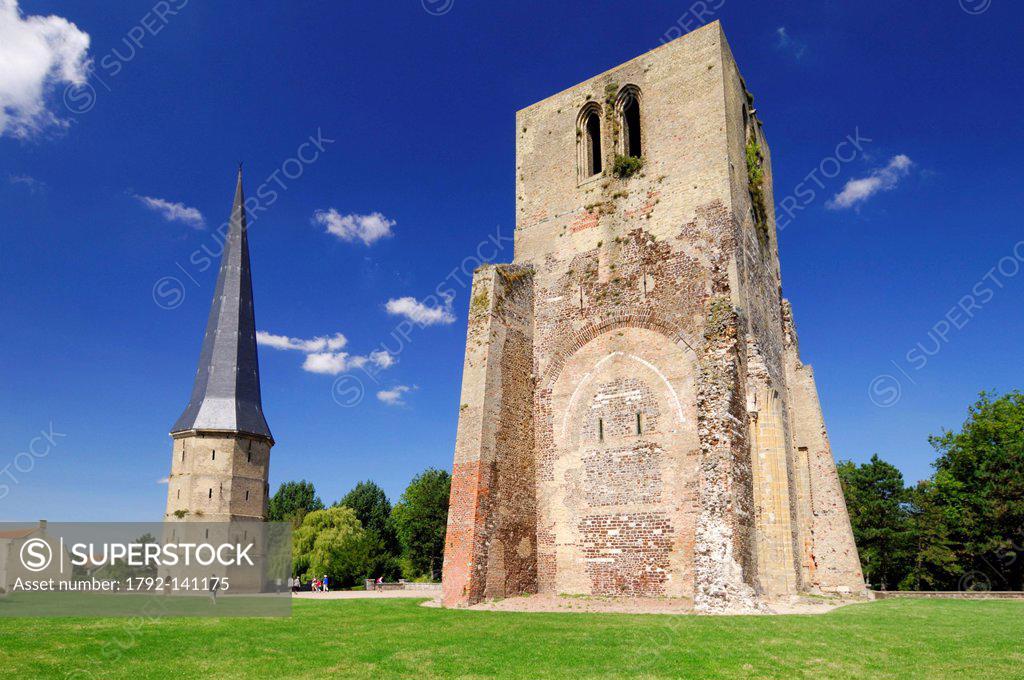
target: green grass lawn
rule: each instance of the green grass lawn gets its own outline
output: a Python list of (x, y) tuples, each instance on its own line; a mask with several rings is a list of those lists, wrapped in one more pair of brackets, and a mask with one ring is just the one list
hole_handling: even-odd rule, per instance
[(710, 617), (651, 615), (522, 613), (455, 611), (420, 607), (417, 600), (374, 600), (296, 601), (291, 619), (227, 619), (180, 618), (145, 621), (129, 619), (0, 619), (0, 673), (3, 677), (140, 678), (243, 678), (266, 677), (310, 678), (455, 677), (561, 678), (794, 678), (1024, 678), (1024, 602), (889, 600), (850, 606), (819, 616)]

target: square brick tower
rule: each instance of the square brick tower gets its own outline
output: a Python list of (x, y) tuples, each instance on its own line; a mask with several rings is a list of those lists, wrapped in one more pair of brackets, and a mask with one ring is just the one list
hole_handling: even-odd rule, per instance
[(810, 368), (801, 363), (789, 303), (783, 299), (774, 219), (770, 157), (760, 121), (717, 21), (517, 113), (517, 221), (514, 262), (480, 269), (473, 282), (444, 566), (444, 604), (451, 606), (534, 592), (692, 598), (699, 611), (752, 608), (804, 592), (864, 593), (864, 583)]

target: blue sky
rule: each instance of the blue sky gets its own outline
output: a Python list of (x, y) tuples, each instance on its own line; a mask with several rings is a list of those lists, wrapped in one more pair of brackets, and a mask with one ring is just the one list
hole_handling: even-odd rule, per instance
[[(659, 45), (662, 39), (698, 26), (702, 3), (413, 0), (386, 3), (148, 2), (137, 3), (49, 2), (0, 0), (0, 276), (0, 520), (154, 520), (163, 513), (170, 452), (168, 430), (187, 402), (216, 274), (217, 228), (228, 217), (237, 162), (244, 160), (248, 193), (264, 187), (262, 210), (249, 225), (257, 324), (273, 344), (260, 347), (265, 414), (276, 437), (270, 483), (309, 478), (329, 503), (362, 479), (373, 478), (395, 499), (413, 475), (427, 466), (450, 468), (457, 420), (469, 280), (458, 268), (492, 237), (503, 247), (493, 259), (510, 261), (514, 211), (514, 111)], [(1002, 0), (771, 3), (705, 0), (722, 24), (755, 101), (772, 148), (777, 206), (789, 198), (780, 238), (784, 293), (794, 304), (804, 360), (814, 365), (836, 458), (863, 461), (876, 451), (916, 480), (930, 475), (928, 435), (959, 424), (979, 389), (1020, 389), (1024, 247), (1020, 225), (1022, 5)], [(397, 360), (371, 380), (356, 365), (400, 344)], [(396, 341), (394, 331), (408, 315), (429, 322)], [(350, 378), (361, 378), (365, 396), (353, 407)], [(444, 282), (455, 298), (429, 297)], [(64, 38), (57, 44), (35, 40), (46, 31)]]

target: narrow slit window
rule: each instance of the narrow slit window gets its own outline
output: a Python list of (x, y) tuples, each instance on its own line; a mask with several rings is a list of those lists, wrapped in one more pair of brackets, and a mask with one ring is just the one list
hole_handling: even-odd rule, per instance
[(600, 125), (600, 118), (596, 110), (587, 114), (585, 126), (586, 144), (586, 162), (587, 176), (591, 176), (596, 175), (602, 172), (601, 134)]
[(245, 495), (245, 500), (248, 501), (249, 499), (250, 491), (248, 490), (246, 490)]
[(603, 419), (599, 417), (598, 422), (598, 437), (599, 441), (604, 441), (604, 428)]
[(249, 450), (247, 454), (247, 462), (251, 463), (252, 461), (252, 454), (251, 449)]
[(214, 450), (212, 450), (212, 460), (216, 461), (216, 451)]
[(636, 434), (641, 435), (643, 431), (642, 415), (639, 411), (636, 414)]
[(625, 155), (639, 158), (642, 154), (640, 112), (639, 101), (635, 95), (629, 94), (623, 103), (622, 115), (623, 119), (625, 150)]
[(181, 491), (179, 488), (177, 491), (177, 499), (180, 499), (181, 495)]
[(212, 488), (210, 488), (208, 494), (208, 499), (212, 499)]
[(184, 445), (181, 451), (181, 461), (184, 462), (185, 458), (185, 452)]

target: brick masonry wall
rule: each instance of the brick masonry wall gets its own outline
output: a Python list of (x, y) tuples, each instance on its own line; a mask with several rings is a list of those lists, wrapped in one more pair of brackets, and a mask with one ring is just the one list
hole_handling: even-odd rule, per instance
[(696, 433), (693, 353), (656, 330), (626, 326), (598, 332), (573, 353), (549, 388), (538, 393), (538, 413), (551, 413), (538, 421), (537, 467), (539, 582), (541, 592), (689, 596), (692, 591), (692, 563), (684, 558), (692, 554), (698, 493), (694, 480), (699, 441)]
[(472, 287), (466, 353), (444, 562), (443, 599), (446, 606), (461, 606), (485, 599), (536, 591), (536, 522), (534, 477), (532, 335), (533, 281), (531, 269), (509, 265), (484, 267), (476, 273)]

